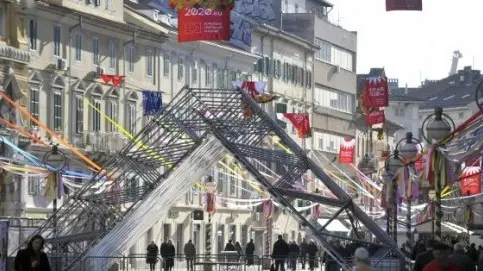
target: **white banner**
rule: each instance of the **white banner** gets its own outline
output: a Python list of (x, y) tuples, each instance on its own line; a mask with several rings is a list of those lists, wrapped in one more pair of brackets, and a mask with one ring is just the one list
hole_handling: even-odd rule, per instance
[(0, 271), (7, 271), (7, 267), (8, 245), (9, 225), (9, 221), (0, 221)]

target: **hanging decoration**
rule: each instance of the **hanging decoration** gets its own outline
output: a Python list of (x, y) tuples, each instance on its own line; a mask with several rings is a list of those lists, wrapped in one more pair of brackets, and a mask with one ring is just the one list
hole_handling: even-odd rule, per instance
[(274, 208), (275, 208), (274, 204), (271, 199), (270, 199), (263, 201), (262, 208), (264, 217), (268, 219), (271, 219), (274, 214)]
[(104, 83), (107, 84), (112, 83), (113, 87), (116, 88), (122, 83), (125, 77), (126, 76), (113, 75), (105, 74), (101, 74), (100, 76)]
[(61, 199), (64, 194), (64, 187), (61, 174), (57, 172), (53, 172), (48, 175), (46, 184), (45, 188), (44, 197), (49, 200)]
[[(370, 126), (383, 123), (385, 122), (385, 114), (384, 110), (374, 109), (366, 114), (366, 124)], [(379, 134), (378, 135), (379, 137)]]
[(364, 86), (363, 98), (362, 102), (364, 107), (369, 108), (376, 108), (385, 107), (389, 105), (388, 92), (388, 85), (386, 77), (381, 76), (379, 77), (370, 77), (365, 79)]
[(174, 9), (193, 8), (197, 9), (204, 8), (215, 10), (214, 9), (232, 10), (235, 4), (235, 0), (168, 0), (168, 3), (170, 7)]
[(216, 184), (210, 179), (206, 182), (205, 187), (206, 191), (205, 196), (205, 210), (207, 213), (212, 214), (216, 212), (216, 197), (214, 193), (216, 188)]
[(355, 150), (355, 139), (350, 137), (346, 137), (340, 146), (339, 157), (339, 163), (342, 164), (352, 164), (353, 162)]
[[(273, 95), (264, 93), (265, 88), (266, 84), (265, 82), (243, 81), (236, 81), (232, 82), (233, 87), (244, 90), (258, 103), (268, 103), (278, 98), (276, 95)], [(249, 102), (242, 98), (241, 104), (243, 117), (245, 120), (249, 120), (253, 116), (253, 112), (252, 112), (250, 107)]]
[(386, 0), (386, 11), (422, 11), (422, 0)]
[(226, 41), (230, 40), (230, 10), (225, 8), (221, 9), (215, 9), (199, 7), (183, 7), (178, 10), (178, 42), (207, 41)]
[(312, 218), (314, 219), (318, 219), (320, 217), (321, 213), (321, 211), (320, 204), (316, 204), (312, 206)]
[(469, 196), (481, 193), (481, 167), (477, 166), (470, 166), (465, 168), (464, 168), (462, 173), (460, 177), (460, 187), (461, 195), (468, 196)]
[(311, 136), (311, 129), (310, 125), (309, 114), (307, 113), (277, 113), (277, 118), (281, 120), (284, 118), (290, 121), (290, 122), (294, 127), (297, 131), (299, 138), (306, 138)]
[[(445, 187), (453, 183), (455, 178), (454, 177), (454, 166), (444, 155), (438, 148), (437, 146), (433, 146), (427, 150), (427, 154), (426, 163), (424, 171), (424, 179), (428, 180), (431, 186), (431, 187), (435, 187), (435, 182), (439, 180), (441, 187)], [(436, 173), (439, 168), (440, 172), (439, 174), (440, 178), (436, 178)]]
[(162, 92), (158, 91), (152, 91), (144, 90), (142, 91), (143, 97), (143, 112), (144, 116), (153, 116), (158, 114), (161, 113), (162, 109)]

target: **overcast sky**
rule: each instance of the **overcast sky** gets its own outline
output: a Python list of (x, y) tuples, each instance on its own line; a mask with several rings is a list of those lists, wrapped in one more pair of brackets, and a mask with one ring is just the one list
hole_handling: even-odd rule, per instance
[(334, 9), (331, 14), (332, 21), (339, 21), (342, 27), (358, 32), (358, 58), (357, 73), (366, 73), (372, 67), (385, 67), (388, 77), (400, 79), (400, 85), (418, 86), (421, 80), (428, 79), (439, 79), (447, 76), (450, 69), (452, 54), (453, 50), (460, 50), (463, 55), (459, 62), (458, 68), (468, 65), (474, 65), (478, 69), (483, 69), (483, 0), (423, 0), (423, 12), (407, 11), (385, 12), (385, 0), (330, 0), (334, 5)]

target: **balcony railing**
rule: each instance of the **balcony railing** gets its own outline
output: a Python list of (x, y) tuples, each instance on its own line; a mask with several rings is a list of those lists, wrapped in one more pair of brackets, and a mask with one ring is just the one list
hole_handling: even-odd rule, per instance
[(128, 143), (128, 138), (118, 133), (107, 133), (101, 132), (85, 131), (83, 134), (83, 141), (86, 151), (98, 152), (113, 153), (118, 151)]

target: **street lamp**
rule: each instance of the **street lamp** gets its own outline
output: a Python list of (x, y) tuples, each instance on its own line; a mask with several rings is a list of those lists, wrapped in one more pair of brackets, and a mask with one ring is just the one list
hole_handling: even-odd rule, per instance
[[(404, 159), (407, 162), (406, 167), (413, 167), (415, 161), (416, 161), (421, 157), (421, 153), (422, 147), (420, 141), (414, 138), (412, 132), (407, 132), (405, 138), (399, 141), (396, 145), (396, 149)], [(407, 229), (407, 247), (408, 251), (411, 251), (413, 242), (411, 219), (412, 214), (411, 210), (413, 197), (411, 189), (406, 189), (405, 194), (407, 205), (407, 213), (406, 217), (407, 223), (406, 225)], [(409, 182), (411, 182), (411, 176), (409, 176)]]
[[(439, 152), (439, 146), (443, 146), (445, 144), (441, 141), (448, 138), (451, 134), (451, 132), (455, 127), (453, 120), (447, 115), (443, 113), (443, 110), (440, 106), (434, 109), (434, 113), (430, 115), (423, 121), (422, 128), (422, 135), (426, 142), (435, 146), (433, 153), (436, 155), (444, 155)], [(441, 207), (441, 172), (442, 168), (435, 168), (435, 180), (434, 178), (435, 186), (435, 209), (436, 217), (434, 225), (435, 233), (435, 237), (437, 241), (441, 241), (441, 222), (443, 213)], [(437, 163), (435, 163), (436, 167), (442, 167)]]
[[(392, 189), (392, 201), (388, 202), (387, 217), (387, 231), (389, 235), (391, 232), (390, 228), (392, 226), (392, 230), (393, 238), (397, 244), (397, 196), (398, 190), (397, 177), (396, 177), (398, 169), (402, 167), (404, 163), (399, 155), (399, 151), (396, 149), (393, 154), (388, 157), (385, 164), (385, 171), (384, 175), (388, 178), (385, 180), (386, 184), (391, 183)], [(392, 225), (391, 224), (392, 220)]]

